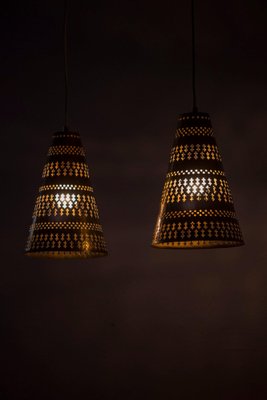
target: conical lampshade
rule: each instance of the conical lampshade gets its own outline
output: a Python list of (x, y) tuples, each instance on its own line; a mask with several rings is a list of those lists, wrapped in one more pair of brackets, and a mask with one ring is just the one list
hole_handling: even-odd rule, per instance
[(154, 233), (152, 246), (159, 248), (185, 249), (190, 248), (209, 248), (239, 246), (244, 244), (234, 208), (232, 197), (222, 164), (222, 160), (214, 137), (209, 114), (196, 112), (179, 115), (178, 126), (171, 152), (168, 171), (162, 195), (160, 209)]
[(84, 150), (82, 146), (79, 133), (66, 131), (54, 133), (52, 144), (48, 152), (48, 158), (43, 170), (42, 181), (33, 214), (33, 218), (25, 253), (31, 256), (63, 258), (79, 258), (101, 256), (107, 255), (107, 251), (94, 195), (89, 177), (89, 173)]

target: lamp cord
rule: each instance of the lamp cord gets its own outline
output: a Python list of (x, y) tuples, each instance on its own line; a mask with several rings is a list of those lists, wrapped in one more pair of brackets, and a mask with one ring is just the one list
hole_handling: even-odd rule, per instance
[(68, 131), (68, 90), (69, 86), (68, 71), (68, 59), (67, 54), (68, 46), (67, 38), (68, 18), (68, 0), (65, 0), (64, 7), (64, 66), (65, 86), (65, 97), (64, 118), (64, 131)]
[(195, 59), (195, 12), (194, 8), (195, 4), (194, 5), (194, 0), (191, 0), (191, 14), (192, 34), (192, 82), (193, 102), (193, 113), (197, 113), (198, 111), (196, 103), (196, 86)]

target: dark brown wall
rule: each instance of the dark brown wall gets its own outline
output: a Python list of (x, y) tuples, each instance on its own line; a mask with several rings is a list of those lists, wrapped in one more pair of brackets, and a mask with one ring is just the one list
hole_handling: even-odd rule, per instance
[(245, 247), (221, 250), (175, 251), (153, 250), (150, 244), (178, 113), (191, 111), (191, 63), (189, 1), (112, 1), (86, 2), (79, 0), (70, 5), (70, 22), (71, 128), (78, 128), (86, 148), (101, 217), (110, 253), (109, 258), (81, 261), (41, 261), (24, 257), (23, 252), (35, 197), (52, 133), (63, 126), (63, 77), (62, 32), (63, 2), (13, 2), (2, 9), (1, 24), (1, 168), (1, 219), (0, 322), (1, 368), (0, 389), (1, 399), (121, 399), (125, 400), (154, 399), (166, 400), (181, 399), (264, 400), (267, 396), (266, 371), (266, 280), (267, 276), (266, 195), (266, 1), (196, 2), (197, 26), (197, 90), (199, 109), (210, 113), (246, 243)]

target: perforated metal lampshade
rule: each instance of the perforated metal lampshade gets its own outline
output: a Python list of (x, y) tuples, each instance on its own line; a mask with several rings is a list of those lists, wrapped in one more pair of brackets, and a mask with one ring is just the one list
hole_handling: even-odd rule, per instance
[(231, 192), (224, 171), (221, 157), (214, 136), (210, 118), (207, 113), (187, 113), (179, 116), (177, 129), (170, 157), (169, 166), (163, 190), (159, 213), (151, 246), (159, 248), (185, 249), (190, 248), (209, 248), (239, 246), (244, 244), (238, 221), (235, 212)]
[(48, 158), (43, 170), (42, 181), (33, 214), (26, 250), (26, 254), (32, 256), (59, 258), (78, 258), (102, 256), (108, 254), (99, 219), (98, 209), (89, 177), (89, 173), (84, 150), (82, 146), (79, 133), (67, 131), (54, 133), (52, 144), (48, 152)]

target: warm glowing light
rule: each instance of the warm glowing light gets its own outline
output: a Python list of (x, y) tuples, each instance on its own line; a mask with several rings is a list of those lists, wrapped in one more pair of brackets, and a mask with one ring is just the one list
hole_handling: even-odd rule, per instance
[(55, 199), (57, 203), (57, 207), (60, 208), (62, 208), (61, 207), (65, 209), (68, 208), (72, 209), (74, 205), (77, 205), (77, 202), (76, 195), (72, 193), (73, 194), (67, 193), (58, 193), (55, 195)]

